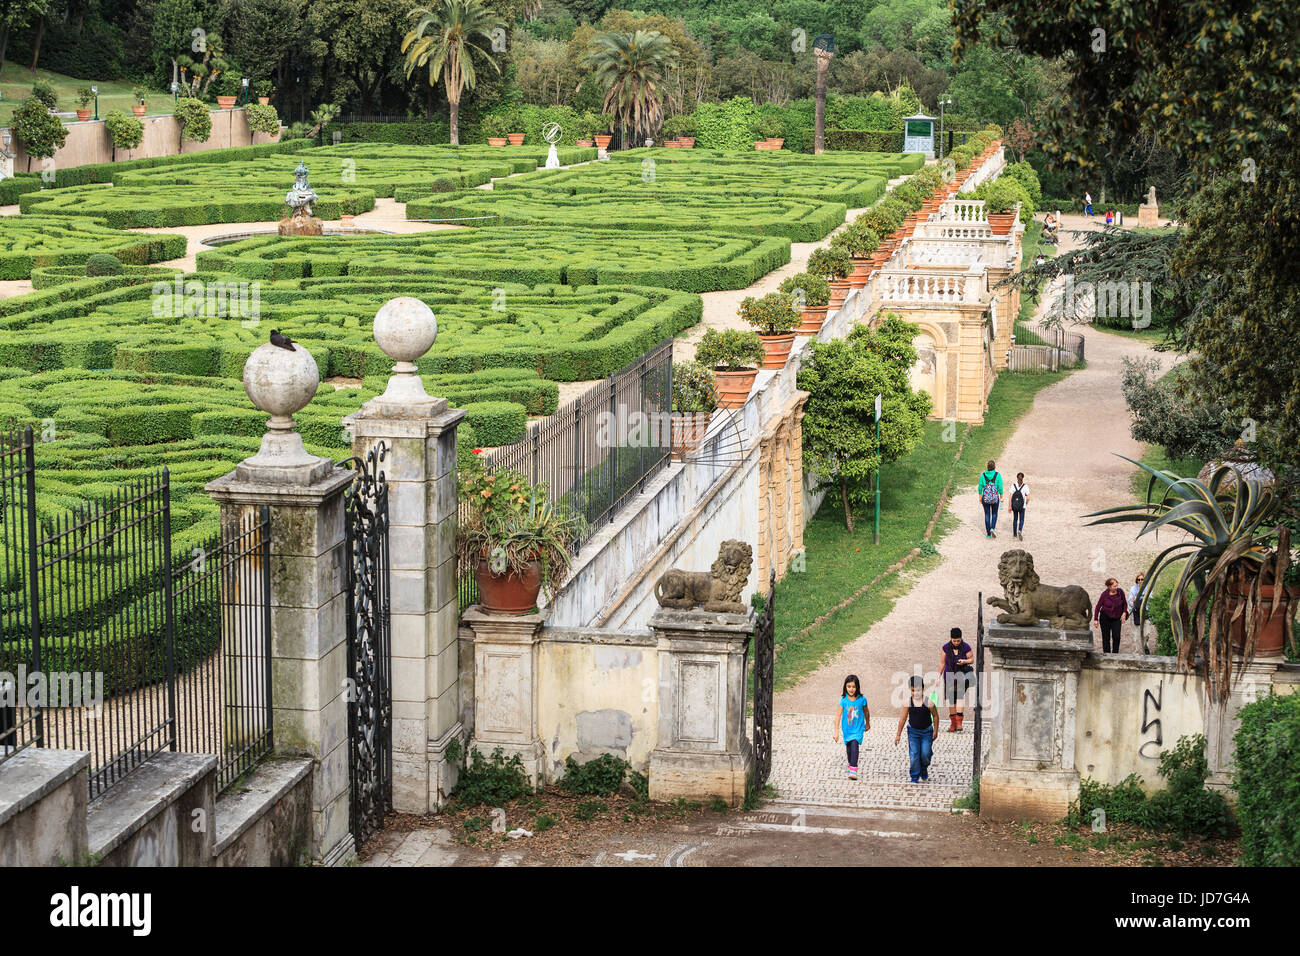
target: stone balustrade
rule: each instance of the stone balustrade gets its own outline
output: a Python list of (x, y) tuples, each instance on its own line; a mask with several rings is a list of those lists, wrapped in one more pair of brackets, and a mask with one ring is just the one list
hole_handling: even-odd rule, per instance
[(930, 217), (929, 222), (937, 222), (985, 223), (988, 221), (983, 200), (969, 200), (950, 198), (941, 203), (938, 210)]
[(979, 304), (983, 299), (986, 285), (983, 268), (977, 267), (963, 274), (927, 273), (899, 270), (879, 272), (876, 278), (877, 295), (880, 302), (886, 306), (891, 303), (948, 305), (963, 304)]
[(968, 269), (973, 266), (994, 265), (992, 257), (987, 256), (984, 243), (974, 240), (933, 240), (918, 242), (909, 240), (898, 252), (896, 268), (953, 268)]

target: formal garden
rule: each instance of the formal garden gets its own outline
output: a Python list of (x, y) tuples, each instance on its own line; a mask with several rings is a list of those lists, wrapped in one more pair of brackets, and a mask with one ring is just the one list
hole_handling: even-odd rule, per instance
[[(697, 359), (673, 367), (672, 412), (730, 421), (803, 343), (789, 390), (808, 394), (799, 447), (819, 506), (786, 563), (774, 633), (776, 687), (792, 695), (890, 617), (916, 580), (944, 571), (946, 537), (967, 530), (948, 508), (981, 462), (1025, 449), (1013, 440), (1040, 402), (1095, 369), (1007, 375), (993, 341), (1010, 320), (1016, 346), (1052, 347), (1079, 316), (1052, 316), (1043, 306), (1066, 279), (1146, 288), (1149, 323), (1122, 311), (1088, 317), (1087, 326), (1135, 351), (1089, 398), (1122, 397), (1138, 449), (1121, 498), (1084, 517), (1182, 535), (1154, 553), (1142, 598), (1156, 639), (1142, 650), (1204, 677), (1216, 703), (1276, 617), (1288, 668), (1296, 661), (1298, 434), (1294, 276), (1279, 266), (1295, 254), (1295, 58), (1269, 54), (1262, 85), (1222, 75), (1222, 64), (1260, 58), (1261, 38), (1234, 24), (1217, 40), (1182, 31), (1165, 51), (1111, 36), (1138, 73), (1072, 51), (1033, 4), (887, 0), (860, 10), (832, 1), (747, 10), (676, 0), (633, 11), (566, 0), (448, 0), (417, 11), (382, 3), (368, 14), (332, 0), (314, 18), (281, 16), (268, 0), (231, 4), (170, 0), (123, 15), (113, 4), (22, 3), (0, 17), (0, 119), (26, 159), (0, 182), (0, 312), (0, 427), (34, 427), (38, 520), (49, 530), (128, 485), (141, 488), (168, 469), (172, 549), (183, 557), (219, 532), (218, 508), (204, 487), (258, 451), (267, 423), (241, 382), (250, 353), (281, 332), (312, 356), (322, 383), (294, 422), (308, 453), (341, 461), (353, 447), (341, 420), (384, 391), (394, 362), (374, 342), (375, 312), (395, 295), (418, 298), (436, 313), (437, 340), (418, 362), (424, 388), (464, 411), (458, 463), (468, 477), (546, 418), (579, 410), (563, 401), (673, 340)], [(1218, 839), (1240, 827), (1248, 863), (1296, 862), (1295, 837), (1268, 802), (1294, 807), (1294, 784), (1274, 759), (1297, 734), (1295, 704), (1270, 697), (1243, 709), (1238, 817), (1210, 790), (1205, 741), (1185, 737), (1159, 765), (1170, 786), (1152, 798), (1133, 777), (1112, 785), (1086, 780), (1065, 824), (1077, 830), (1098, 807), (1122, 824)], [(1019, 275), (998, 286), (981, 251), (931, 270), (899, 299), (985, 307), (1018, 289), (1019, 315), (980, 318), (980, 342), (964, 341), (960, 376), (981, 378), (977, 425), (957, 424), (919, 383), (931, 332), (867, 298), (876, 271), (922, 268), (890, 259), (943, 206), (946, 226), (1022, 244)], [(1085, 192), (1115, 217), (1155, 215), (1155, 188), (1164, 222), (1149, 228), (1087, 228), (1058, 252), (1044, 232), (1043, 211), (1081, 211)], [(55, 163), (73, 128), (100, 122), (113, 162)], [(212, 149), (213, 118), (239, 108), (248, 144)], [(109, 618), (125, 619), (151, 571), (125, 571)], [(834, 339), (819, 331), (853, 295), (873, 310)], [(592, 467), (611, 506), (631, 467), (611, 459)], [(579, 491), (551, 511), (539, 483), (528, 516), (564, 523)], [(213, 27), (207, 48), (191, 47), (182, 26), (197, 16)], [(146, 137), (146, 121), (176, 124), (165, 154)], [(1199, 23), (1213, 12), (1188, 1), (1174, 18)], [(213, 648), (183, 647), (176, 666), (187, 670)], [(1262, 2), (1272, 21), (1295, 26), (1295, 12)], [(873, 504), (887, 516), (868, 545)], [(2, 591), (17, 593), (16, 569), (5, 567)], [(555, 538), (578, 542), (576, 519)], [(1083, 36), (1086, 16), (1061, 14)]]

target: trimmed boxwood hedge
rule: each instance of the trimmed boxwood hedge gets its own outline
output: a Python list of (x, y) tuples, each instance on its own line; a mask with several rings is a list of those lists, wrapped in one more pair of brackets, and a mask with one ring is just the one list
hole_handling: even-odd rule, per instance
[(848, 207), (843, 203), (824, 203), (787, 195), (764, 194), (751, 197), (724, 191), (663, 186), (656, 190), (613, 190), (595, 195), (569, 196), (545, 189), (471, 190), (411, 201), (406, 208), (407, 218), (460, 221), (470, 226), (567, 225), (578, 230), (596, 226), (645, 232), (720, 231), (782, 236), (797, 242), (818, 241), (843, 222)]
[(828, 129), (825, 133), (825, 146), (828, 150), (851, 151), (873, 151), (894, 152), (901, 151), (904, 141), (903, 130), (856, 130)]
[(188, 241), (183, 236), (124, 232), (108, 227), (103, 220), (37, 216), (5, 217), (0, 236), (0, 279), (25, 279), (30, 277), (33, 269), (49, 266), (83, 266), (90, 256), (100, 253), (111, 253), (126, 265), (141, 265), (185, 256)]
[(685, 233), (647, 237), (614, 230), (583, 230), (550, 227), (488, 228), (394, 236), (361, 235), (353, 237), (287, 238), (263, 235), (199, 252), (197, 266), (204, 271), (232, 273), (242, 278), (279, 279), (314, 276), (403, 275), (426, 273), (527, 284), (556, 283), (575, 285), (634, 284), (699, 292), (743, 288), (790, 260), (790, 241), (784, 238)]
[(271, 143), (145, 158), (57, 169), (53, 186), (59, 188), (97, 183), (112, 183), (120, 175), (138, 170), (162, 166), (196, 166), (214, 163), (241, 163), (255, 158), (288, 152), (298, 152), (310, 147), (312, 140), (298, 139)]
[(20, 195), (40, 190), (42, 186), (42, 182), (38, 174), (20, 173), (10, 178), (0, 180), (0, 205), (7, 205), (18, 204)]

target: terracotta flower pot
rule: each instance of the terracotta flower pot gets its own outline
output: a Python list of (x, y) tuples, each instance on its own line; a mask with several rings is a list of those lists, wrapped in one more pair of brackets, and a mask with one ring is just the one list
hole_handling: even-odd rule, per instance
[(132, 113), (138, 117), (142, 117), (146, 114), (147, 106), (143, 104), (136, 104), (132, 106)]
[(808, 307), (803, 310), (801, 315), (802, 319), (800, 326), (795, 330), (795, 335), (810, 336), (816, 336), (820, 331), (828, 313), (829, 305), (821, 307)]
[(507, 138), (511, 146), (518, 146), (524, 144), (525, 134), (523, 133), (508, 133)]
[(828, 311), (833, 311), (842, 306), (846, 298), (851, 287), (850, 281), (847, 277), (844, 279), (836, 279), (829, 282), (831, 292), (831, 296), (827, 307)]
[(475, 572), (480, 596), (479, 604), (486, 610), (504, 614), (526, 614), (535, 609), (541, 586), (541, 566), (539, 561), (530, 561), (527, 570), (521, 575), (512, 574), (498, 575), (492, 571), (488, 561), (484, 559), (479, 562)]
[(851, 288), (857, 289), (865, 286), (874, 268), (874, 262), (873, 258), (856, 257), (852, 257), (853, 269), (848, 278)]
[(596, 146), (601, 149), (607, 149), (612, 139), (612, 135), (597, 134), (594, 138)]
[[(1260, 585), (1260, 604), (1262, 608), (1261, 632), (1257, 635), (1255, 653), (1256, 657), (1280, 657), (1285, 653), (1286, 635), (1285, 624), (1286, 614), (1291, 604), (1300, 599), (1300, 588), (1293, 585), (1284, 588), (1279, 605), (1270, 620), (1268, 617), (1275, 599), (1276, 586)], [(1247, 622), (1244, 614), (1231, 622), (1229, 632), (1233, 650), (1240, 653), (1245, 645), (1245, 627)], [(1244, 592), (1229, 598), (1235, 603), (1244, 603), (1246, 598)]]
[(768, 138), (766, 141), (771, 149), (779, 149), (783, 148), (784, 140), (783, 138), (777, 138)]
[(681, 148), (681, 144), (676, 140), (669, 140), (664, 143), (665, 148), (670, 148), (674, 149)]
[(794, 343), (795, 333), (787, 333), (772, 335), (760, 333), (759, 337), (762, 339), (765, 352), (764, 360), (761, 367), (770, 370), (778, 370), (784, 367)]
[(718, 408), (743, 408), (759, 369), (747, 369), (737, 370), (715, 369), (715, 385), (718, 396)]
[(507, 144), (507, 140), (503, 137), (488, 137), (487, 141), (489, 146), (496, 147), (505, 147)]
[(712, 416), (712, 412), (689, 412), (683, 413), (673, 412), (672, 417), (671, 442), (673, 455), (679, 459), (696, 450), (705, 438)]
[(269, 105), (270, 96), (260, 96), (257, 98), (260, 105)]
[(576, 146), (582, 148), (591, 148), (594, 144), (594, 140), (576, 140), (575, 143)]
[(994, 235), (1006, 235), (1010, 233), (1016, 217), (1015, 213), (989, 213), (987, 218)]
[(684, 148), (693, 148), (695, 144), (695, 137), (679, 137), (678, 140), (679, 144)]
[(219, 109), (226, 110), (233, 109), (237, 98), (236, 96), (218, 96), (217, 99)]
[(774, 145), (770, 141), (765, 140), (761, 141), (756, 141), (753, 147), (757, 150), (771, 150), (780, 148)]
[(84, 122), (89, 120), (91, 116), (91, 111), (88, 109), (77, 109), (76, 111), (77, 121)]

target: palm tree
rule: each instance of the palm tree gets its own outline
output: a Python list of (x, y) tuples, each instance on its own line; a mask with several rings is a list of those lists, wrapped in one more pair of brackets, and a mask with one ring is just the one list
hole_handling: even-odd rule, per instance
[(679, 56), (668, 37), (657, 31), (637, 31), (631, 34), (611, 32), (596, 35), (584, 58), (584, 65), (594, 70), (594, 79), (605, 89), (603, 112), (615, 114), (620, 123), (632, 126), (634, 140), (659, 128), (663, 119), (663, 95), (660, 89), (668, 69)]
[(488, 51), (474, 41), (474, 37), (482, 37), (491, 43), (495, 31), (504, 31), (504, 21), (480, 0), (439, 0), (433, 6), (412, 9), (409, 14), (417, 22), (403, 39), (401, 49), (406, 55), (406, 74), (408, 78), (417, 67), (428, 66), (430, 86), (436, 85), (440, 73), (444, 83), (449, 103), (450, 143), (459, 146), (458, 115), (462, 92), (467, 87), (473, 90), (477, 79), (472, 54), (478, 52), (499, 74), (500, 68)]

